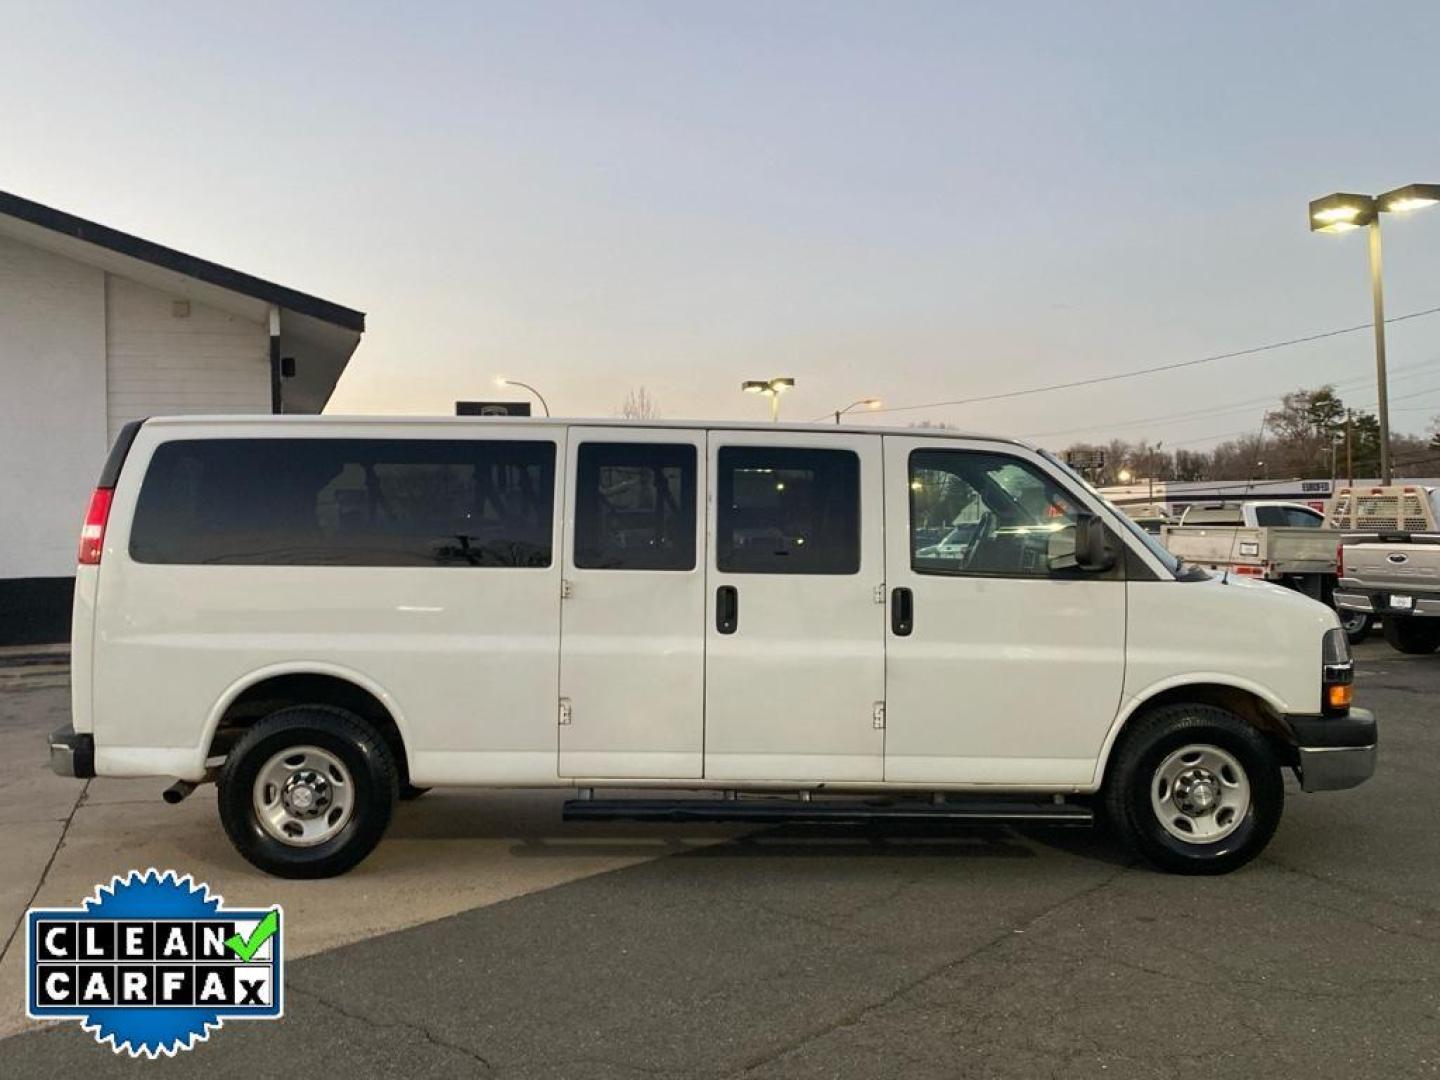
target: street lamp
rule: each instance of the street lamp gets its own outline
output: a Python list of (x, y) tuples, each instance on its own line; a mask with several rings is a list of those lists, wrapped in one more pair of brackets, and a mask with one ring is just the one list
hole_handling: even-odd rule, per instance
[(1369, 258), (1376, 357), (1381, 479), (1383, 485), (1391, 484), (1388, 405), (1380, 213), (1405, 213), (1440, 203), (1440, 184), (1410, 184), (1377, 196), (1349, 193), (1336, 193), (1313, 201), (1308, 205), (1311, 231), (1335, 234), (1365, 227), (1369, 228)]
[(841, 417), (851, 411), (858, 408), (863, 407), (870, 409), (875, 409), (880, 407), (882, 403), (881, 399), (877, 398), (860, 399), (834, 412), (835, 422), (838, 426), (841, 422)]
[(512, 386), (521, 388), (531, 392), (538, 400), (547, 419), (551, 415), (546, 400), (536, 388), (526, 383), (516, 380), (503, 377), (496, 378), (496, 384), (500, 386)]
[(770, 405), (772, 422), (778, 421), (780, 395), (794, 387), (796, 379), (788, 377), (777, 377), (766, 380), (747, 380), (741, 383), (743, 392), (767, 395), (770, 399)]

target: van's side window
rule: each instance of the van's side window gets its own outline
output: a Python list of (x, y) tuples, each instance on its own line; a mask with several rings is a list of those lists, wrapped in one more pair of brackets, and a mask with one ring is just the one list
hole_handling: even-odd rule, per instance
[(145, 563), (368, 566), (543, 567), (551, 564), (555, 460), (555, 443), (542, 441), (279, 438), (186, 440), (164, 443), (154, 452), (141, 489), (130, 538), (130, 556)]
[(909, 460), (911, 567), (920, 573), (1040, 577), (1074, 577), (1073, 569), (1050, 570), (1049, 553), (1052, 536), (1075, 523), (1080, 508), (1074, 497), (1038, 468), (1016, 457), (968, 450), (921, 450), (913, 452)]
[(695, 568), (697, 451), (693, 445), (648, 443), (583, 443), (577, 453), (574, 559), (577, 568), (624, 570), (690, 570)]
[(718, 453), (717, 500), (717, 566), (720, 571), (745, 573), (852, 574), (860, 570), (859, 458), (853, 451), (791, 448), (722, 447)]

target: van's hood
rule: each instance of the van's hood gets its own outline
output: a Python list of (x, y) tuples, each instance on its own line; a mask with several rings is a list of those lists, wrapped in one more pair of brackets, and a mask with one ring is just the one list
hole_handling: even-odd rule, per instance
[(1185, 582), (1185, 588), (1198, 589), (1221, 590), (1235, 599), (1227, 601), (1242, 609), (1275, 610), (1274, 605), (1286, 605), (1300, 616), (1309, 615), (1324, 624), (1324, 630), (1339, 625), (1338, 615), (1329, 607), (1295, 590), (1267, 581), (1243, 575), (1212, 573), (1209, 581)]

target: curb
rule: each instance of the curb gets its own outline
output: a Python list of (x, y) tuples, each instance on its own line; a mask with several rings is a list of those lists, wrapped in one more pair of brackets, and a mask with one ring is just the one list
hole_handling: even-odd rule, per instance
[(66, 644), (8, 646), (0, 647), (0, 674), (13, 669), (22, 669), (38, 667), (61, 667), (68, 670), (70, 658), (70, 646)]
[(68, 686), (70, 679), (69, 646), (29, 646), (0, 648), (0, 692), (18, 690)]

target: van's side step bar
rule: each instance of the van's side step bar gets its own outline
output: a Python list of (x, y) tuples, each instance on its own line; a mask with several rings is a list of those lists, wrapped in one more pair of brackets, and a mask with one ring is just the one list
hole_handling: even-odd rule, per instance
[(912, 801), (866, 803), (860, 800), (810, 801), (759, 798), (755, 799), (571, 799), (563, 804), (563, 820), (615, 821), (736, 822), (810, 824), (855, 824), (881, 822), (915, 823), (936, 822), (983, 824), (1036, 824), (1070, 826), (1091, 826), (1095, 817), (1090, 807), (1066, 803), (956, 799), (935, 803)]

